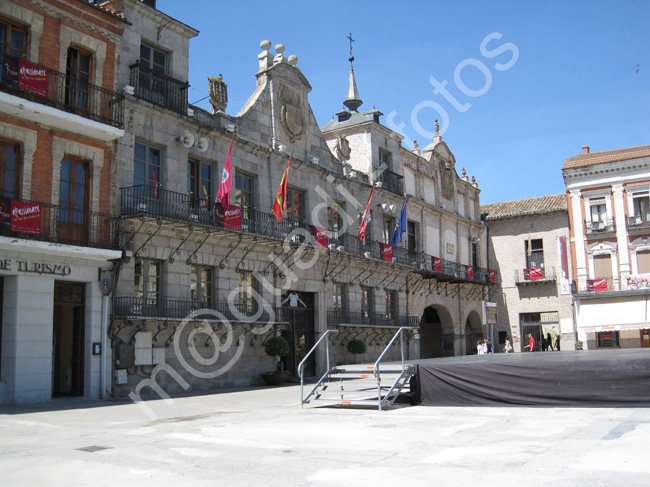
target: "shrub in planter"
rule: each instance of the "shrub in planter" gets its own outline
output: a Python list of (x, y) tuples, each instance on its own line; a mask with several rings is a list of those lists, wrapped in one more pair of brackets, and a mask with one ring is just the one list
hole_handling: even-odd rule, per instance
[(353, 339), (348, 342), (347, 348), (348, 352), (355, 356), (355, 363), (356, 361), (356, 355), (365, 353), (367, 349), (365, 342), (359, 339)]
[[(282, 358), (287, 356), (289, 353), (289, 343), (283, 336), (275, 336), (268, 339), (264, 345), (266, 354), (273, 357), (278, 357)], [(262, 377), (266, 384), (271, 385), (276, 385), (285, 382), (289, 379), (289, 372), (283, 369), (282, 362), (278, 362), (277, 370), (268, 372), (262, 374)]]

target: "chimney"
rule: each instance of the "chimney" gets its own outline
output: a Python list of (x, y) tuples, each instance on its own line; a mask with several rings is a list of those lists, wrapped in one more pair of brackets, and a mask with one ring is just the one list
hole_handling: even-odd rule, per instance
[(590, 152), (590, 147), (588, 146), (583, 146), (582, 148), (583, 154), (589, 154)]

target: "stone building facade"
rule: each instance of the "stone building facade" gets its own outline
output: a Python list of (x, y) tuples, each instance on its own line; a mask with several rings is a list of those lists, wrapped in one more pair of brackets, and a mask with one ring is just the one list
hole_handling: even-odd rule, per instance
[(650, 248), (648, 241), (650, 230), (649, 190), (650, 186), (650, 145), (596, 152), (591, 152), (588, 146), (583, 147), (583, 153), (564, 160), (563, 173), (569, 205), (573, 270), (576, 279), (574, 301), (578, 338), (586, 348), (637, 348), (650, 346), (650, 324), (647, 317), (647, 300), (650, 289)]
[(106, 353), (110, 345), (105, 338), (111, 302), (108, 297), (113, 260), (120, 259), (116, 228), (109, 219), (115, 140), (123, 135), (123, 99), (115, 90), (116, 59), (125, 25), (125, 19), (91, 3), (55, 0), (30, 1), (8, 0), (0, 2), (2, 72), (0, 78), (0, 176), (2, 180), (0, 238), (2, 256), (0, 268), (0, 404), (24, 404), (49, 401), (53, 396), (72, 395), (93, 398), (103, 397), (110, 388), (111, 367)]
[(559, 341), (559, 350), (574, 349), (575, 329), (572, 311), (572, 295), (568, 216), (565, 194), (481, 205), (481, 212), (488, 228), (489, 260), (497, 268), (500, 279), (494, 299), (497, 304), (497, 320), (498, 345), (502, 348), (506, 338), (510, 339), (515, 351), (528, 351), (522, 347), (529, 345), (529, 333), (534, 337), (536, 351), (556, 349)]

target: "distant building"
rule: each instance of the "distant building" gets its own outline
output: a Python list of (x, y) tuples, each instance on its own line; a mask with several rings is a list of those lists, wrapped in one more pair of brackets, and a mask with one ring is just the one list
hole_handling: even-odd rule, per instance
[(569, 204), (573, 274), (576, 278), (574, 301), (578, 338), (588, 349), (613, 347), (634, 348), (650, 346), (650, 320), (648, 316), (648, 298), (650, 294), (650, 145), (590, 153), (589, 147), (583, 147), (583, 153), (564, 160), (563, 173)]
[(493, 300), (497, 302), (499, 347), (503, 345), (505, 338), (511, 339), (515, 351), (526, 351), (523, 347), (528, 344), (528, 333), (534, 337), (536, 351), (555, 349), (559, 337), (560, 350), (574, 349), (575, 333), (572, 314), (572, 299), (570, 269), (568, 216), (565, 194), (480, 205), (481, 213), (488, 228), (490, 266), (497, 269), (500, 280)]

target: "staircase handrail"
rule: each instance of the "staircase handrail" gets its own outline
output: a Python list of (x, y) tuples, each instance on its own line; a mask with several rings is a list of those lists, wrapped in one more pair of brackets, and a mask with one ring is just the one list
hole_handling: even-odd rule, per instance
[[(301, 385), (300, 389), (301, 399), (301, 407), (303, 407), (305, 401), (303, 393), (304, 377), (304, 366), (306, 361), (319, 345), (328, 335), (330, 333), (336, 333), (340, 330), (335, 330), (327, 329), (320, 338), (311, 349), (305, 356), (298, 366), (298, 373), (300, 377)], [(327, 375), (330, 373), (329, 341), (326, 339), (326, 371), (309, 395), (310, 396)]]
[(401, 353), (402, 371), (406, 370), (405, 369), (405, 363), (404, 342), (402, 332), (405, 330), (412, 330), (418, 327), (400, 327), (379, 357), (374, 364), (374, 373), (379, 381), (379, 365), (383, 358), (397, 338), (401, 336)]

